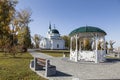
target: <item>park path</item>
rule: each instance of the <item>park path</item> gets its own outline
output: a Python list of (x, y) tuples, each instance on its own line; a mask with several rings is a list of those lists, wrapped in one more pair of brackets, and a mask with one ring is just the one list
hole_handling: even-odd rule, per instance
[[(28, 52), (34, 57), (44, 58), (45, 59), (49, 59), (51, 64), (56, 66), (57, 70), (57, 75), (53, 77), (54, 76), (50, 77), (46, 77), (45, 75), (45, 71), (41, 70), (42, 71), (36, 71), (37, 74), (41, 76), (50, 80), (72, 80), (72, 76), (70, 76), (62, 72), (60, 72), (60, 70), (55, 64), (56, 62), (59, 63), (61, 62), (56, 58), (42, 53), (38, 52), (36, 52), (36, 49), (29, 49)], [(56, 64), (59, 65), (61, 64)], [(55, 62), (55, 60), (56, 60), (56, 61)], [(58, 69), (59, 69), (59, 70), (58, 71)], [(34, 70), (33, 69), (33, 71), (34, 71)], [(68, 78), (68, 76), (69, 76), (69, 77)]]
[[(104, 79), (120, 79), (120, 61), (110, 62), (102, 63), (94, 64), (96, 63), (86, 62), (73, 62), (69, 60), (69, 58), (56, 57), (56, 58), (45, 54), (36, 52), (33, 50), (29, 50), (30, 54), (34, 57), (40, 57), (50, 59), (51, 64), (56, 66), (57, 71), (58, 71), (56, 76), (52, 77), (47, 77), (47, 79), (52, 80), (80, 80), (93, 79), (97, 79), (101, 80)], [(38, 75), (45, 77), (44, 74), (44, 72), (42, 71), (40, 71), (36, 73), (40, 74)]]
[(39, 52), (36, 52), (37, 49), (30, 49), (28, 50), (30, 54), (34, 57), (38, 57), (46, 59), (50, 58), (54, 58), (53, 57)]

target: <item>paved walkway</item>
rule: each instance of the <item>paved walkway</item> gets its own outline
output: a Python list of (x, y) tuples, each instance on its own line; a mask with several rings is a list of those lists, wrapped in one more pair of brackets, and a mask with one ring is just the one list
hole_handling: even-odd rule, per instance
[[(57, 75), (53, 77), (46, 77), (50, 80), (79, 80), (83, 79), (81, 80), (86, 79), (120, 79), (120, 61), (114, 60), (116, 61), (101, 63), (97, 64), (90, 62), (73, 62), (68, 59), (70, 58), (57, 58), (46, 55), (45, 54), (36, 52), (32, 50), (29, 50), (30, 54), (32, 54), (33, 57), (40, 57), (50, 59), (52, 65), (55, 65), (57, 70)], [(40, 75), (44, 77), (44, 71), (38, 71), (37, 73)]]

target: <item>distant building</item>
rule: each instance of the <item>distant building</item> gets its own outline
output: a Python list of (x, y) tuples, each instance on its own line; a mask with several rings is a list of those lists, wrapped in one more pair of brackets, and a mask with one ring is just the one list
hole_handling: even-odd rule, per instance
[(65, 42), (60, 36), (60, 34), (58, 30), (56, 28), (55, 30), (55, 26), (53, 30), (51, 27), (51, 23), (49, 26), (49, 28), (47, 34), (47, 38), (43, 38), (40, 42), (40, 48), (43, 49), (65, 49)]

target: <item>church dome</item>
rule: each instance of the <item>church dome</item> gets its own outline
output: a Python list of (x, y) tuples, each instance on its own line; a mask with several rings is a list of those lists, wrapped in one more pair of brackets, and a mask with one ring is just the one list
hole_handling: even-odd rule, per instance
[(56, 29), (52, 29), (51, 32), (55, 34), (59, 34), (59, 31)]

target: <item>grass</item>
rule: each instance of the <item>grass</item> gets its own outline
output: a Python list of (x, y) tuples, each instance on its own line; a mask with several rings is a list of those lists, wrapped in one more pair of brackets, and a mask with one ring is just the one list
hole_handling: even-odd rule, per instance
[(69, 57), (69, 52), (70, 54), (69, 50), (36, 50), (37, 52), (41, 52), (48, 55), (55, 57), (63, 57), (63, 53), (65, 53), (66, 57)]
[(13, 58), (13, 57), (9, 55), (6, 57), (1, 53), (0, 54), (0, 80), (47, 80), (39, 76), (35, 73), (29, 68), (30, 60), (34, 58), (28, 53), (24, 53), (23, 55), (17, 55), (16, 58)]
[(106, 56), (107, 59), (120, 59), (120, 58), (111, 56)]

